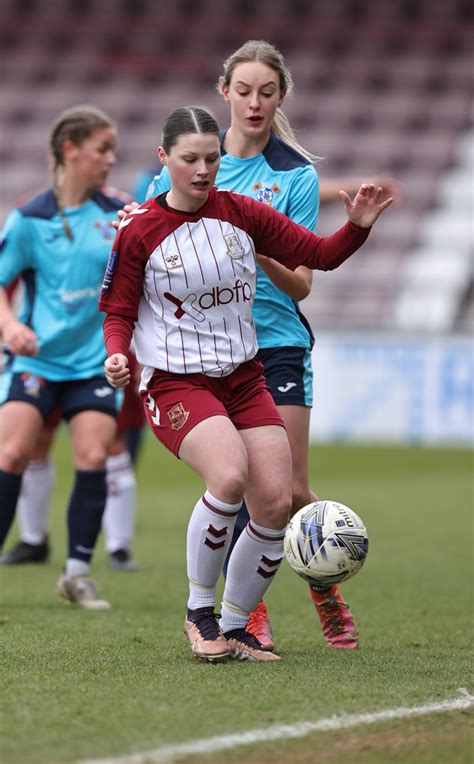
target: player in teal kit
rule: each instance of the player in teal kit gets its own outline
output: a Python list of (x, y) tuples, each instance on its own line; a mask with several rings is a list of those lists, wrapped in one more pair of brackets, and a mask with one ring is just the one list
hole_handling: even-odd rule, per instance
[[(291, 75), (279, 51), (265, 41), (248, 41), (224, 62), (224, 75), (220, 78), (219, 89), (231, 108), (231, 126), (222, 135), (222, 159), (216, 182), (219, 188), (245, 194), (273, 207), (311, 230), (315, 231), (318, 209), (318, 178), (313, 165), (314, 158), (296, 142), (290, 125), (280, 106), (292, 87)], [(258, 356), (264, 365), (266, 378), (274, 399), (285, 422), (292, 455), (293, 477), (293, 512), (317, 498), (309, 486), (308, 467), (309, 424), (312, 401), (312, 373), (310, 356), (313, 338), (310, 328), (297, 303), (309, 294), (312, 282), (312, 271), (302, 266), (291, 272), (276, 261), (258, 256), (259, 265), (254, 308), (254, 316), (259, 348)], [(333, 586), (322, 592), (310, 587), (310, 594), (319, 616), (328, 646), (351, 650), (358, 646), (358, 632), (350, 611), (337, 586)], [(273, 649), (273, 638), (264, 602), (251, 615), (248, 628), (267, 649)], [(165, 167), (149, 188), (148, 195), (154, 196), (169, 188), (169, 176)], [(244, 504), (237, 525), (237, 537), (249, 520)]]
[[(116, 431), (117, 393), (104, 378), (103, 365), (106, 356), (102, 332), (103, 319), (98, 310), (98, 298), (114, 232), (111, 224), (124, 200), (102, 190), (115, 160), (116, 128), (107, 116), (93, 107), (79, 106), (64, 112), (52, 128), (50, 145), (53, 167), (53, 185), (10, 213), (3, 230), (0, 257), (0, 331), (5, 345), (14, 356), (11, 368), (12, 378), (5, 402), (0, 410), (0, 549), (12, 524), (20, 488), (22, 475), (45, 423), (58, 408), (69, 425), (76, 477), (68, 508), (69, 547), (64, 573), (58, 581), (56, 591), (61, 598), (89, 609), (108, 609), (108, 601), (98, 598), (95, 586), (89, 577), (90, 563), (100, 528), (106, 497), (105, 460)], [(20, 274), (24, 283), (24, 306), (20, 321), (9, 304), (6, 288)]]

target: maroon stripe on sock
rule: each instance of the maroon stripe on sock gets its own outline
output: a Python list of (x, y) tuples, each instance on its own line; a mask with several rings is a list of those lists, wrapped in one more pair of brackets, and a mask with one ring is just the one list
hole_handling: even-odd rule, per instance
[(253, 534), (259, 539), (270, 542), (281, 542), (284, 538), (284, 533), (280, 536), (277, 537), (265, 535), (259, 532), (252, 526), (251, 522), (249, 522), (247, 527), (249, 531)]
[(269, 567), (275, 567), (279, 566), (283, 558), (284, 557), (281, 557), (276, 560), (272, 560), (268, 558), (264, 555), (262, 555), (260, 559), (261, 559), (261, 563), (262, 562)]
[(257, 569), (257, 573), (261, 575), (264, 578), (268, 578), (272, 577), (276, 574), (276, 570), (271, 571), (267, 571), (260, 566)]
[(208, 502), (204, 496), (202, 496), (202, 501), (205, 506), (211, 511), (215, 513), (220, 516), (228, 518), (233, 517), (238, 515), (239, 510), (231, 512), (227, 512), (219, 509), (214, 506)]
[(227, 534), (228, 530), (228, 527), (226, 526), (221, 529), (220, 530), (215, 528), (210, 523), (207, 529), (207, 531), (212, 535), (217, 538), (221, 537)]
[(225, 540), (220, 542), (213, 542), (209, 539), (206, 536), (204, 543), (206, 545), (215, 551), (216, 550), (221, 548), (225, 546), (226, 541)]

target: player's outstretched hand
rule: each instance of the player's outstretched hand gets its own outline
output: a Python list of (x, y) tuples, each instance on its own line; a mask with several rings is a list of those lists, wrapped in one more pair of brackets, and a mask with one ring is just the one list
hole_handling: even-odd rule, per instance
[(129, 369), (127, 356), (120, 353), (115, 353), (107, 358), (104, 364), (104, 368), (105, 376), (110, 385), (115, 388), (125, 387), (131, 381), (131, 374)]
[(374, 184), (362, 184), (353, 200), (353, 202), (345, 191), (341, 190), (339, 194), (344, 204), (346, 213), (350, 221), (356, 225), (363, 228), (370, 228), (379, 216), (393, 201), (393, 196), (381, 201), (383, 190), (381, 186), (376, 187)]
[(118, 229), (121, 221), (124, 217), (135, 209), (140, 205), (135, 201), (128, 204), (125, 204), (123, 208), (117, 211), (117, 220), (112, 220), (111, 224), (113, 228)]

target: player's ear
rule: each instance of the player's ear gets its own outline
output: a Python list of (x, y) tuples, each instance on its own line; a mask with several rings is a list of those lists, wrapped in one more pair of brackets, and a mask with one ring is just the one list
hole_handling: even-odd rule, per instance
[(64, 141), (62, 148), (62, 155), (65, 160), (69, 160), (74, 158), (78, 155), (80, 148), (76, 143), (69, 139)]
[(229, 93), (229, 86), (227, 85), (222, 85), (220, 88), (221, 95), (223, 96), (225, 102), (229, 103), (230, 102)]
[(279, 107), (281, 107), (286, 96), (286, 92), (280, 91), (280, 96), (278, 104)]
[(163, 165), (166, 165), (166, 160), (167, 156), (165, 151), (163, 147), (159, 146), (156, 151), (156, 154), (158, 158)]

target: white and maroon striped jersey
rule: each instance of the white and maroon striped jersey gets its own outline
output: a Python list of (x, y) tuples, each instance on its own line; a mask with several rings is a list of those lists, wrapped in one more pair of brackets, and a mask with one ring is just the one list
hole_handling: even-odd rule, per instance
[(147, 201), (122, 220), (109, 260), (100, 301), (100, 309), (107, 313), (125, 317), (136, 322), (133, 337), (138, 361), (146, 367), (184, 374), (203, 373), (212, 376), (224, 376), (235, 370), (240, 364), (253, 358), (258, 350), (252, 316), (252, 307), (256, 284), (256, 252), (272, 257), (292, 269), (303, 263), (311, 268), (327, 270), (338, 266), (364, 242), (369, 229), (362, 229), (349, 223), (332, 236), (321, 238), (291, 221), (279, 212), (246, 196), (213, 189), (206, 203), (195, 213), (186, 213), (167, 208), (164, 195)]

